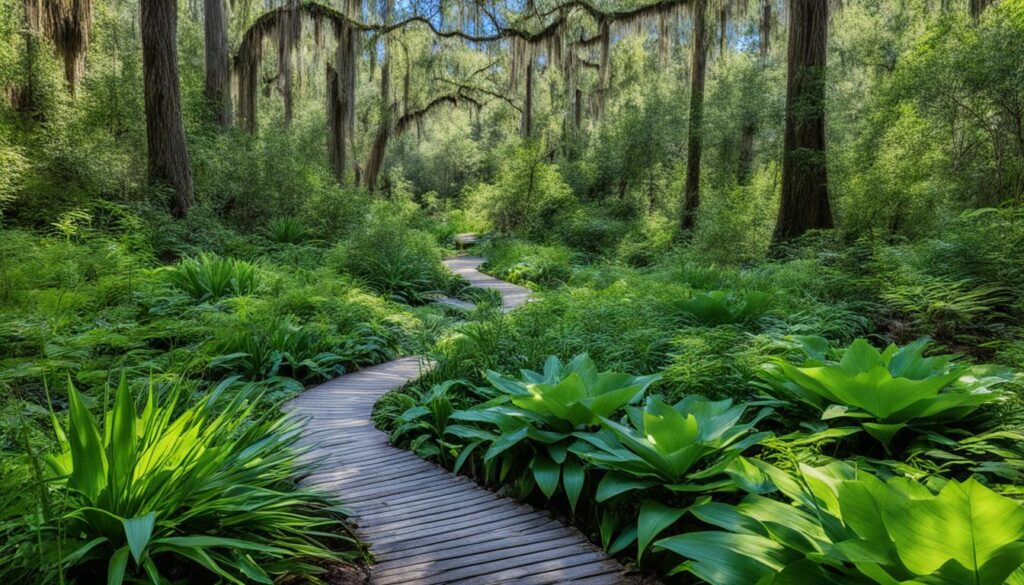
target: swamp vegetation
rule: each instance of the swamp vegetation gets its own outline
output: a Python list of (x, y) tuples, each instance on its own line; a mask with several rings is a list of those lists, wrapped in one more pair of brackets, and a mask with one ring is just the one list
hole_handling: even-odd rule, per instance
[[(298, 443), (302, 427), (281, 405), (307, 388), (359, 368), (414, 354), (434, 361), (433, 370), (377, 402), (372, 421), (399, 446), (569, 522), (641, 577), (686, 584), (1024, 584), (1024, 0), (231, 0), (0, 0), (0, 583), (362, 583), (372, 561), (341, 500), (300, 484), (311, 467)], [(507, 314), (494, 294), (472, 288), (441, 265), (464, 232), (478, 233), (486, 273), (532, 289), (533, 301)], [(471, 302), (472, 310), (435, 302), (444, 296)]]

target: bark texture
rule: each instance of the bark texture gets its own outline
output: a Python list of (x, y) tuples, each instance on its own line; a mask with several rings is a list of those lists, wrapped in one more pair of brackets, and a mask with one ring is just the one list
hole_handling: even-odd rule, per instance
[(184, 216), (194, 202), (193, 186), (182, 118), (176, 43), (177, 3), (172, 0), (141, 0), (141, 11), (140, 15), (143, 61), (144, 91), (148, 152), (148, 176), (151, 181), (165, 183), (174, 190), (172, 210), (177, 217)]
[(528, 138), (532, 135), (533, 117), (534, 68), (534, 63), (532, 57), (526, 68), (526, 78), (524, 102), (521, 118), (520, 129), (520, 137)]
[(801, 235), (809, 230), (830, 228), (834, 226), (830, 205), (827, 182), (825, 121), (825, 81), (828, 27), (828, 3), (822, 0), (790, 0), (790, 25), (787, 74), (787, 93), (781, 202), (773, 242), (777, 244)]
[(205, 74), (204, 94), (213, 107), (216, 122), (223, 127), (230, 127), (232, 123), (231, 82), (228, 51), (228, 23), (225, 0), (204, 0)]
[(696, 216), (700, 201), (700, 180), (703, 143), (703, 109), (707, 51), (707, 33), (706, 18), (707, 0), (696, 0), (693, 6), (693, 25), (694, 29), (692, 61), (687, 161), (687, 168), (681, 224), (682, 230), (692, 230), (695, 225)]

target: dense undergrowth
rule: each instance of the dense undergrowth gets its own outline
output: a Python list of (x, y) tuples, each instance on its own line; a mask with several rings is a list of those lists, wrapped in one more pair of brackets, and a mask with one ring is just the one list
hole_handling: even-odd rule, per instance
[[(397, 444), (573, 522), (618, 558), (671, 584), (1024, 583), (1023, 435), (1024, 250), (1024, 1), (857, 0), (830, 4), (826, 88), (828, 192), (836, 228), (773, 246), (784, 164), (788, 2), (725, 3), (708, 13), (719, 42), (708, 50), (699, 205), (692, 230), (680, 227), (691, 119), (691, 13), (612, 30), (604, 58), (581, 49), (574, 105), (556, 62), (537, 58), (531, 131), (522, 124), (525, 83), (509, 89), (507, 54), (426, 31), (419, 16), (387, 37), (368, 35), (357, 60), (358, 102), (348, 133), (350, 168), (332, 170), (328, 153), (324, 48), (308, 39), (264, 47), (256, 131), (218, 125), (204, 91), (204, 2), (179, 3), (177, 41), (183, 121), (196, 202), (184, 218), (170, 215), (171, 188), (149, 180), (138, 2), (0, 2), (0, 583), (334, 583), (338, 572), (369, 561), (338, 500), (298, 486), (310, 470), (278, 405), (314, 383), (401, 355), (422, 354), (438, 364), (425, 378), (380, 400), (373, 419)], [(73, 93), (46, 31), (31, 32), (28, 11), (38, 5), (91, 10), (92, 33), (83, 77)], [(506, 315), (494, 294), (467, 288), (440, 265), (458, 232), (488, 233), (479, 248), (487, 273), (532, 288), (536, 300)], [(398, 119), (373, 193), (360, 180), (387, 111)], [(466, 4), (417, 2), (394, 5), (396, 13), (437, 14), (440, 27), (468, 24)], [(261, 13), (260, 2), (231, 3), (228, 44), (234, 50)], [(294, 89), (286, 122), (279, 54), (294, 51)], [(459, 92), (423, 117), (405, 117), (456, 85)], [(431, 303), (442, 293), (474, 302), (469, 312)], [(542, 20), (564, 12), (541, 1)]]
[(378, 402), (376, 421), (398, 443), (515, 497), (558, 510), (608, 550), (672, 582), (694, 577), (714, 583), (864, 583), (924, 577), (935, 583), (1018, 583), (1017, 556), (1003, 570), (994, 568), (1024, 537), (1015, 527), (992, 536), (991, 552), (974, 560), (947, 544), (917, 545), (935, 528), (926, 514), (943, 519), (946, 534), (975, 529), (994, 521), (970, 512), (974, 505), (1017, 515), (1024, 464), (1020, 431), (1022, 402), (1019, 263), (1006, 255), (1022, 238), (1019, 212), (990, 210), (951, 220), (942, 239), (895, 243), (864, 238), (851, 242), (820, 234), (791, 246), (785, 259), (733, 267), (710, 264), (692, 249), (678, 249), (646, 267), (630, 267), (614, 254), (584, 263), (585, 253), (553, 240), (540, 244), (498, 239), (483, 244), (487, 272), (533, 288), (536, 300), (509, 314), (492, 313), (455, 327), (429, 354), (439, 365), (419, 383)]

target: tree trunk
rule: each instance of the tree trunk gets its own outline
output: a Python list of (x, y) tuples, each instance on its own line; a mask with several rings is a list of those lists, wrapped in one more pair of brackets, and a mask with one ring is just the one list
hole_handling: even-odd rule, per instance
[(575, 91), (574, 122), (574, 127), (577, 132), (581, 129), (583, 101), (582, 95), (583, 96), (582, 90), (577, 88)]
[(790, 26), (788, 56), (786, 117), (785, 126), (782, 191), (779, 213), (772, 243), (777, 244), (798, 236), (811, 229), (825, 229), (833, 227), (827, 183), (825, 120), (825, 82), (828, 27), (828, 3), (821, 0), (790, 0)]
[(172, 211), (176, 217), (183, 217), (194, 202), (193, 186), (182, 118), (176, 45), (177, 3), (172, 0), (141, 0), (141, 12), (140, 16), (143, 60), (144, 94), (148, 152), (148, 177), (150, 181), (167, 183), (174, 191)]
[(756, 125), (752, 122), (747, 121), (743, 127), (740, 148), (739, 166), (737, 173), (737, 180), (739, 185), (744, 186), (749, 185), (752, 173), (754, 154), (754, 145), (756, 130)]
[(976, 21), (979, 19), (983, 11), (991, 4), (993, 0), (969, 0), (969, 9), (971, 17)]
[(692, 230), (695, 225), (696, 216), (699, 205), (701, 162), (703, 143), (703, 109), (707, 51), (706, 26), (706, 14), (707, 0), (696, 0), (693, 6), (693, 22), (694, 30), (692, 62), (687, 161), (687, 169), (681, 225), (683, 230)]
[(524, 103), (521, 119), (520, 132), (520, 136), (524, 138), (528, 138), (532, 136), (533, 100), (534, 68), (534, 63), (531, 57), (526, 69), (526, 81)]
[(232, 111), (228, 48), (228, 22), (225, 4), (225, 0), (204, 0), (205, 70), (205, 79), (204, 94), (209, 101), (215, 114), (215, 121), (226, 129), (232, 125)]
[(329, 63), (326, 67), (326, 77), (327, 101), (326, 105), (328, 133), (328, 157), (333, 174), (339, 183), (344, 186), (347, 161), (345, 123), (345, 112), (339, 94), (339, 86), (341, 82), (336, 69)]
[(772, 26), (773, 26), (772, 3), (773, 0), (761, 0), (761, 11), (759, 27), (759, 46), (760, 56), (764, 58), (768, 57), (770, 50)]

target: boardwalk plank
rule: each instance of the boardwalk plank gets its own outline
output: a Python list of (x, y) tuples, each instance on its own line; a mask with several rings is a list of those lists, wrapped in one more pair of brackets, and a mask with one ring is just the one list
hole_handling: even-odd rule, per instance
[[(338, 495), (357, 520), (360, 535), (367, 541), (379, 563), (372, 569), (371, 582), (375, 585), (479, 584), (512, 583), (539, 585), (571, 583), (606, 585), (635, 582), (620, 565), (587, 541), (582, 534), (543, 513), (495, 494), (407, 451), (390, 447), (387, 435), (374, 427), (371, 418), (374, 403), (383, 395), (414, 380), (434, 366), (430, 361), (408, 357), (347, 374), (306, 391), (284, 407), (305, 424), (300, 444), (307, 448), (302, 459), (313, 465), (313, 471), (301, 483)], [(505, 312), (529, 301), (529, 290), (482, 274), (477, 269), (483, 258), (463, 257), (444, 261), (448, 269), (468, 280), (472, 286), (497, 290), (501, 295)]]

